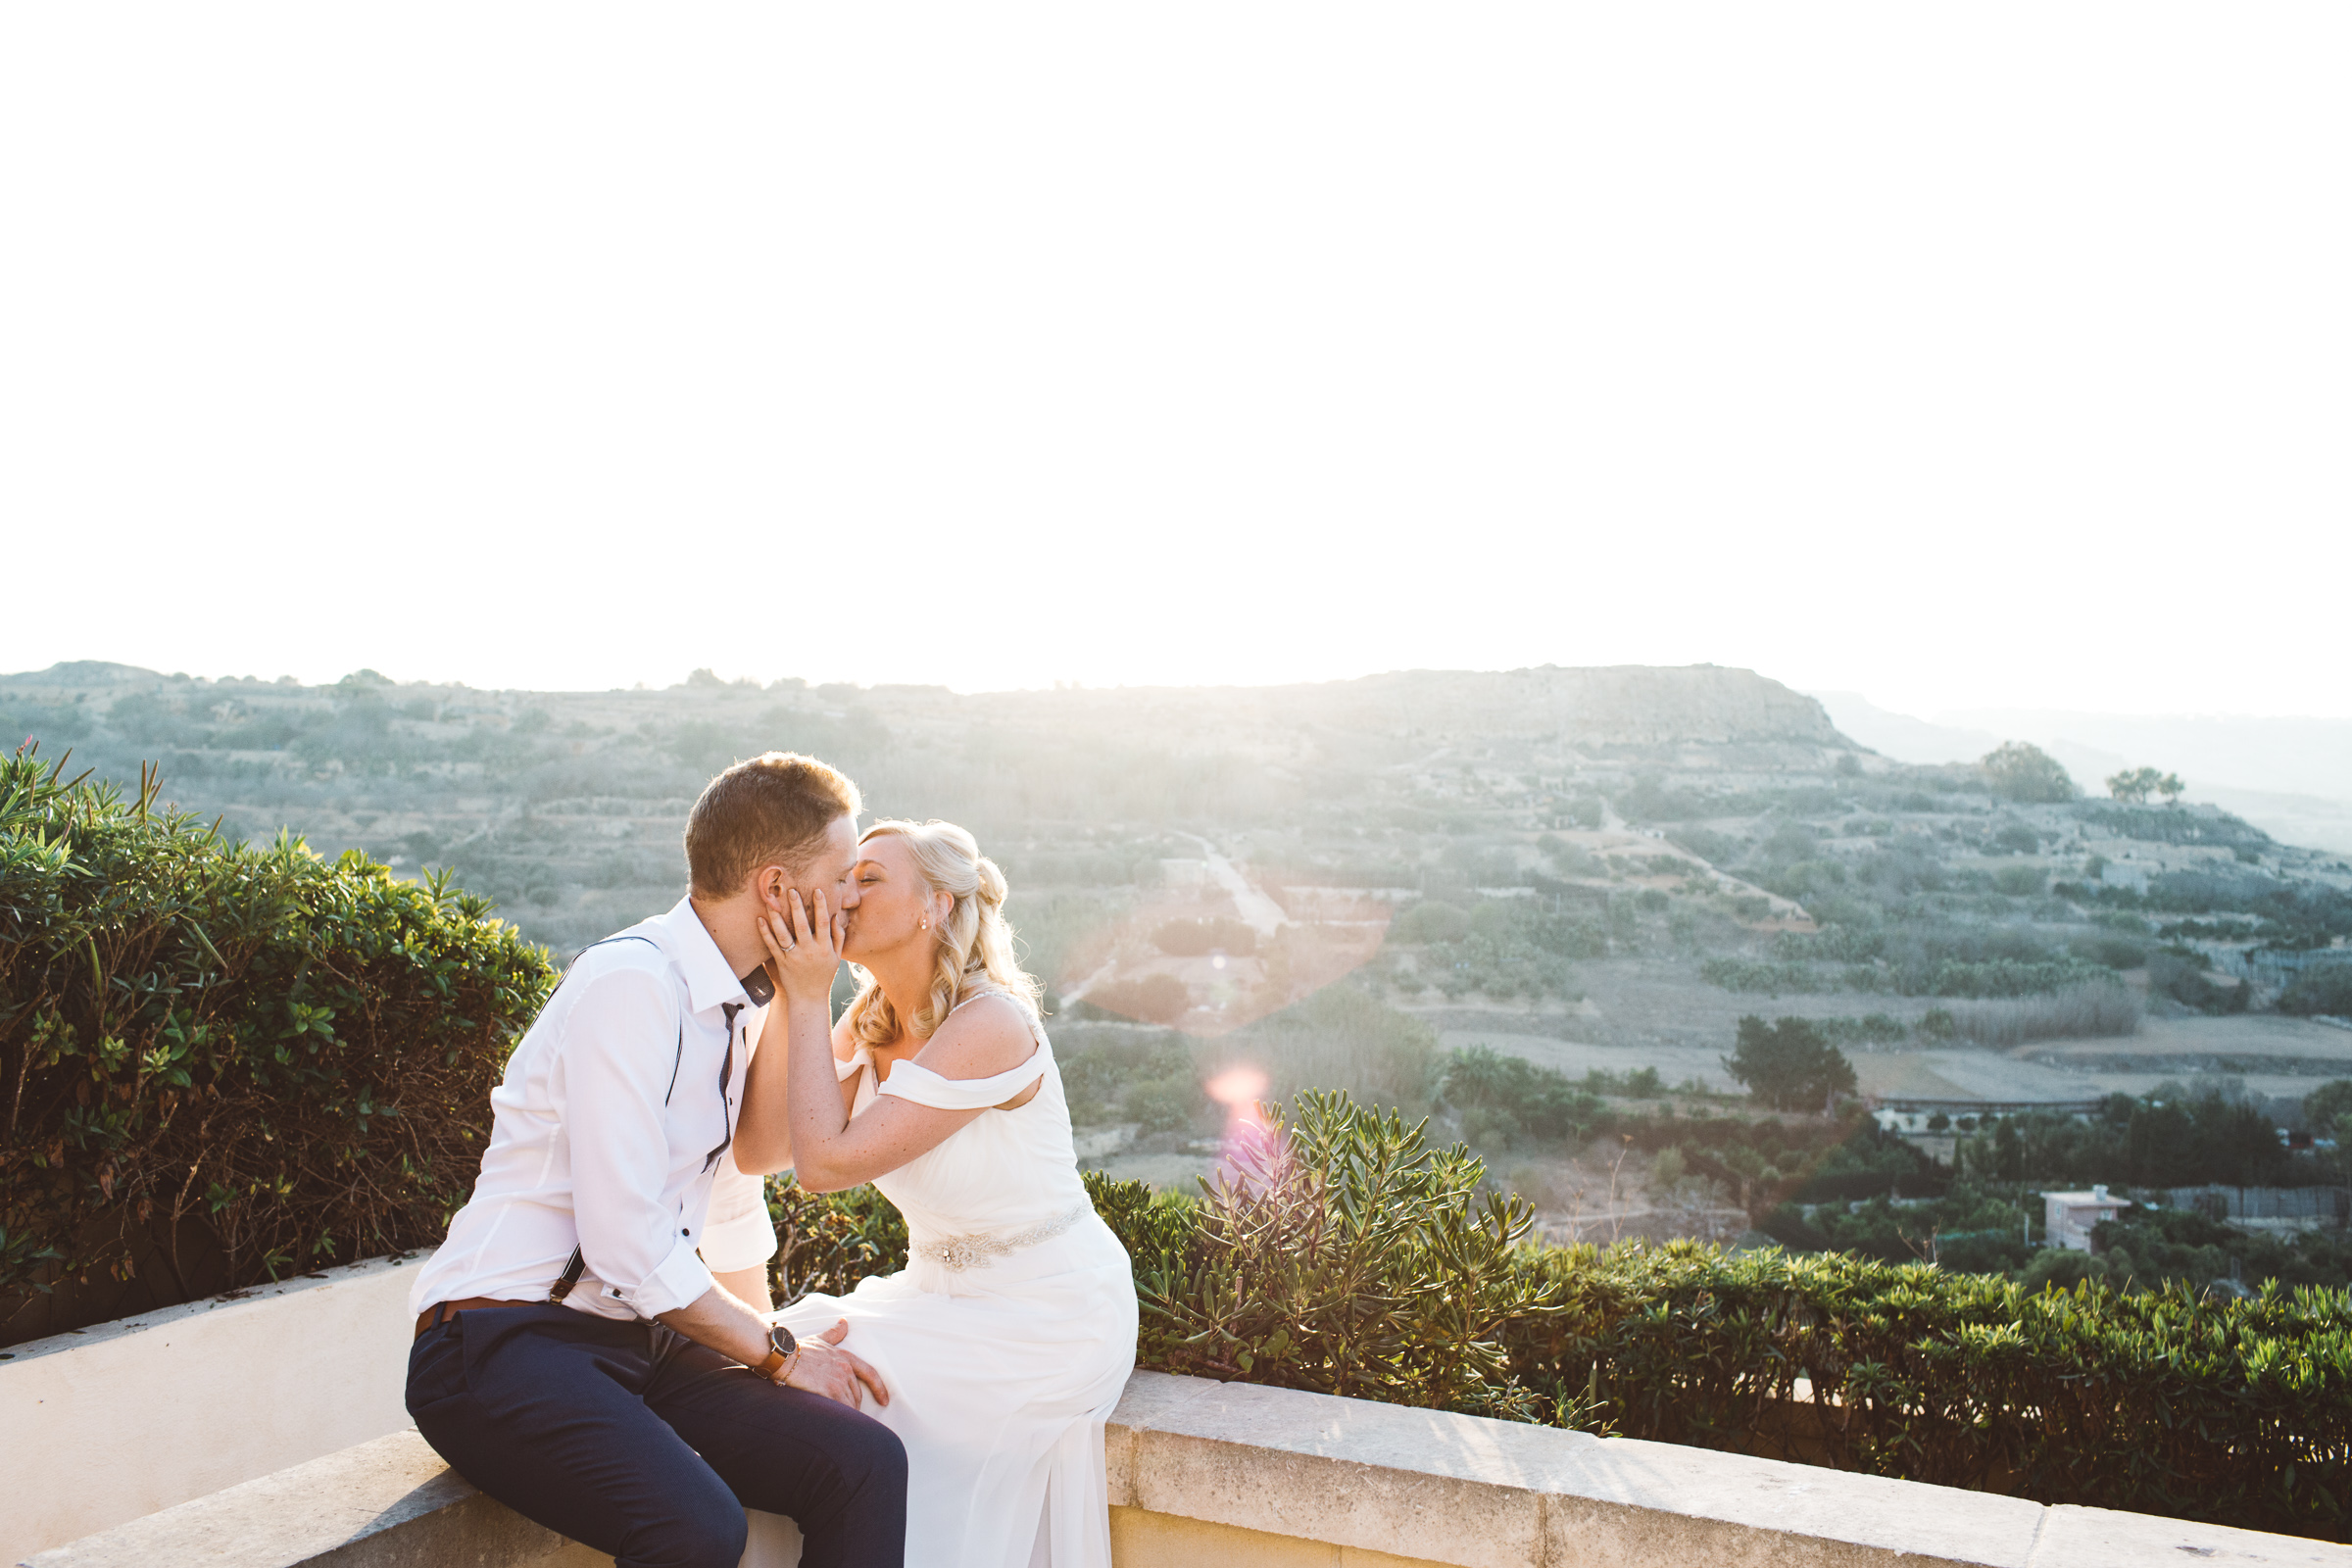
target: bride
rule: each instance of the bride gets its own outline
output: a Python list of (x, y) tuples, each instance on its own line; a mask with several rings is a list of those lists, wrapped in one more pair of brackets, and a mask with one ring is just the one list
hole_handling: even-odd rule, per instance
[[(904, 1272), (865, 1279), (845, 1298), (811, 1294), (775, 1316), (802, 1338), (848, 1321), (852, 1343), (892, 1394), (864, 1407), (901, 1437), (909, 1457), (906, 1561), (910, 1568), (1110, 1568), (1102, 1430), (1134, 1364), (1138, 1316), (1129, 1258), (1092, 1208), (1077, 1171), (1064, 1091), (1036, 1008), (1037, 984), (1016, 965), (1003, 909), (1005, 880), (963, 828), (883, 820), (865, 833), (853, 876), (855, 913), (800, 904), (762, 925), (779, 990), (750, 1070), (734, 1152), (747, 1173), (793, 1168), (802, 1187), (824, 1193), (872, 1182), (905, 1215), (911, 1244)], [(867, 972), (864, 988), (830, 1029), (830, 988), (844, 956)]]

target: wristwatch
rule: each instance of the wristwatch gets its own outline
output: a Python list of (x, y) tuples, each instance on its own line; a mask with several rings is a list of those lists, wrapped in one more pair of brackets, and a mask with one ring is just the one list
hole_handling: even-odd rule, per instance
[(780, 1383), (799, 1351), (797, 1340), (790, 1330), (780, 1325), (773, 1325), (769, 1336), (770, 1351), (756, 1370), (770, 1381)]

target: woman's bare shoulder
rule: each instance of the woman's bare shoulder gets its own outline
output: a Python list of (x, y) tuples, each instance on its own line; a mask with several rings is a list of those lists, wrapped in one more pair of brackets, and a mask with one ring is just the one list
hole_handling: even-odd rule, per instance
[(1031, 1013), (1014, 999), (1002, 993), (990, 992), (966, 1000), (955, 1007), (915, 1057), (924, 1067), (947, 1079), (988, 1078), (1022, 1065), (1037, 1050)]

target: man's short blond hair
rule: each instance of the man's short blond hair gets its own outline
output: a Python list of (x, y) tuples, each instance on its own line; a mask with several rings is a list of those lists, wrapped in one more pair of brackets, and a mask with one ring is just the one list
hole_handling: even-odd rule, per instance
[(793, 753), (773, 752), (731, 765), (708, 784), (690, 813), (684, 838), (692, 887), (698, 896), (724, 898), (735, 894), (761, 866), (778, 863), (797, 876), (812, 858), (825, 832), (837, 818), (857, 816), (861, 808), (859, 791), (848, 777), (819, 760)]

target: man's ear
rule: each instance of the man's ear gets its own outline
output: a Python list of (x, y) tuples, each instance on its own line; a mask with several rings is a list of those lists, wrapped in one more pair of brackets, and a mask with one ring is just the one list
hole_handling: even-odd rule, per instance
[(760, 867), (754, 877), (754, 884), (765, 908), (778, 913), (786, 912), (785, 893), (790, 884), (790, 879), (784, 868), (774, 865)]

